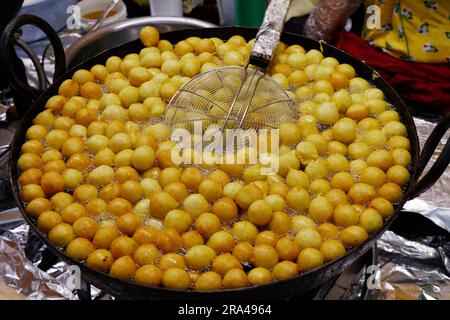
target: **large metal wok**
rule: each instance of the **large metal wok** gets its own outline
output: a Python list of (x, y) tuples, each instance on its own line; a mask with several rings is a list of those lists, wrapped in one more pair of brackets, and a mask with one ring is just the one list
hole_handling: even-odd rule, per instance
[[(373, 235), (360, 247), (350, 250), (341, 258), (287, 280), (274, 282), (266, 285), (249, 287), (239, 289), (208, 292), (188, 291), (178, 291), (155, 287), (144, 287), (130, 282), (126, 282), (112, 278), (105, 274), (91, 269), (81, 263), (70, 258), (60, 249), (51, 244), (45, 235), (37, 229), (35, 220), (26, 214), (24, 204), (20, 197), (20, 191), (18, 183), (19, 172), (17, 165), (21, 147), (25, 140), (25, 132), (32, 124), (33, 118), (42, 111), (46, 102), (51, 96), (56, 94), (59, 86), (63, 80), (71, 77), (75, 70), (82, 68), (87, 69), (98, 63), (104, 63), (108, 57), (114, 55), (123, 56), (129, 53), (138, 52), (143, 46), (139, 40), (127, 43), (118, 47), (108, 50), (92, 58), (85, 61), (61, 76), (50, 88), (40, 95), (25, 115), (19, 128), (16, 133), (12, 147), (10, 160), (11, 172), (11, 183), (18, 206), (27, 222), (52, 252), (69, 264), (78, 266), (81, 270), (82, 278), (95, 286), (123, 299), (266, 299), (283, 299), (319, 286), (329, 279), (338, 275), (350, 264), (367, 251), (390, 225), (406, 201), (419, 195), (433, 185), (443, 172), (450, 161), (450, 142), (447, 143), (439, 158), (428, 172), (420, 179), (426, 165), (440, 140), (447, 130), (450, 124), (450, 115), (442, 119), (420, 153), (417, 133), (412, 117), (404, 103), (388, 83), (366, 64), (356, 59), (335, 47), (296, 35), (284, 33), (281, 40), (288, 44), (300, 44), (307, 50), (312, 49), (321, 50), (325, 56), (335, 57), (342, 63), (349, 63), (356, 69), (359, 76), (369, 81), (384, 92), (387, 100), (394, 105), (407, 129), (411, 145), (412, 162), (409, 168), (412, 178), (405, 190), (403, 199), (396, 206), (396, 214), (386, 222), (382, 230)], [(161, 38), (175, 43), (190, 36), (209, 37), (218, 37), (226, 40), (233, 35), (238, 34), (249, 40), (255, 37), (257, 29), (231, 27), (227, 28), (197, 29), (174, 31), (161, 34)]]

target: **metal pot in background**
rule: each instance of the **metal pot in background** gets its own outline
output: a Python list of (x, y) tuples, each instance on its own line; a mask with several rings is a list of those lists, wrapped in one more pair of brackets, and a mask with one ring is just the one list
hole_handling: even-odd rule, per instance
[(217, 27), (217, 25), (204, 21), (196, 19), (183, 17), (144, 17), (140, 18), (135, 18), (108, 25), (85, 35), (79, 40), (74, 43), (66, 52), (66, 58), (68, 69), (104, 51), (139, 38), (140, 29), (144, 26), (151, 25), (157, 28), (160, 33), (178, 30), (201, 28), (212, 28)]

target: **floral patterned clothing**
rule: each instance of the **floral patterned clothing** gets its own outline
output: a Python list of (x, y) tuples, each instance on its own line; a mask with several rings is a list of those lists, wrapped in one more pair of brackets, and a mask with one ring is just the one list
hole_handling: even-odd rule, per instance
[(383, 49), (384, 52), (404, 60), (429, 63), (439, 63), (446, 62), (450, 63), (450, 0), (365, 0), (366, 6), (377, 5), (380, 7), (381, 19), (381, 29), (365, 29), (362, 37), (372, 45)]

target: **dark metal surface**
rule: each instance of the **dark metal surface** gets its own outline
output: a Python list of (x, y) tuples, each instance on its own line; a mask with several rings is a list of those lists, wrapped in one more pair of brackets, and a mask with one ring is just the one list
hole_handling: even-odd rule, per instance
[[(28, 25), (32, 25), (43, 31), (50, 41), (55, 53), (55, 65), (54, 80), (64, 74), (66, 70), (65, 61), (65, 55), (63, 47), (57, 34), (46, 21), (36, 16), (30, 15), (22, 15), (13, 19), (5, 28), (0, 39), (0, 61), (4, 67), (5, 76), (8, 83), (14, 92), (22, 96), (24, 100), (29, 99), (36, 99), (44, 90), (37, 89), (30, 86), (17, 75), (14, 62), (17, 58), (14, 46), (17, 42), (17, 34), (21, 27)], [(46, 88), (46, 76), (38, 62), (35, 66), (40, 77), (39, 87)], [(37, 58), (32, 51), (25, 50), (30, 56), (32, 60), (36, 60)], [(19, 110), (22, 112), (25, 110)]]
[[(70, 70), (58, 80), (45, 92), (41, 95), (26, 114), (13, 142), (10, 160), (11, 172), (10, 179), (18, 206), (25, 219), (31, 227), (47, 245), (51, 251), (70, 264), (79, 266), (86, 281), (103, 290), (107, 291), (118, 298), (127, 299), (284, 299), (317, 287), (339, 274), (356, 259), (366, 253), (375, 242), (390, 225), (411, 193), (412, 187), (415, 183), (423, 168), (418, 169), (419, 157), (419, 146), (417, 132), (412, 118), (406, 106), (390, 85), (365, 63), (358, 60), (335, 47), (296, 35), (284, 33), (281, 40), (288, 44), (301, 44), (306, 50), (315, 49), (323, 51), (324, 55), (337, 58), (341, 63), (350, 63), (357, 71), (359, 76), (371, 82), (385, 93), (386, 99), (395, 107), (407, 129), (411, 145), (412, 164), (409, 168), (412, 179), (405, 189), (405, 196), (396, 206), (396, 215), (388, 220), (380, 231), (370, 237), (368, 241), (360, 247), (351, 249), (341, 258), (287, 280), (274, 282), (266, 285), (227, 290), (209, 292), (189, 291), (179, 291), (156, 287), (146, 287), (112, 278), (105, 274), (91, 269), (65, 255), (64, 251), (52, 245), (44, 234), (37, 229), (35, 220), (26, 214), (24, 205), (20, 198), (18, 181), (19, 172), (17, 166), (21, 146), (25, 141), (25, 132), (32, 123), (33, 118), (40, 112), (48, 99), (57, 92), (59, 86), (64, 79), (70, 78), (77, 69), (83, 68), (87, 69), (98, 63), (104, 63), (108, 57), (114, 55), (123, 56), (129, 53), (138, 52), (143, 47), (140, 41), (134, 41), (109, 50), (85, 62)], [(209, 37), (218, 37), (226, 40), (233, 35), (238, 34), (249, 40), (255, 36), (257, 29), (230, 27), (232, 28), (198, 29), (177, 31), (161, 34), (161, 38), (175, 43), (190, 36)], [(438, 176), (427, 177), (429, 183), (435, 182)], [(430, 159), (425, 154), (422, 159)]]

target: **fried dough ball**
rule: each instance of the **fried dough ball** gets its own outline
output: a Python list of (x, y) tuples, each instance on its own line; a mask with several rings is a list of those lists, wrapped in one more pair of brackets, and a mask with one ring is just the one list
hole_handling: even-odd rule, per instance
[(66, 223), (60, 223), (56, 225), (49, 231), (48, 236), (49, 240), (55, 245), (59, 247), (66, 247), (74, 238), (75, 237), (74, 232), (72, 228), (73, 227)]
[(199, 194), (191, 194), (184, 200), (183, 204), (183, 208), (195, 218), (202, 214), (203, 213), (207, 212), (209, 208), (209, 205), (207, 201), (203, 195)]
[(214, 250), (208, 246), (204, 245), (198, 245), (190, 248), (187, 252), (185, 256), (186, 264), (195, 269), (199, 270), (211, 265), (212, 262), (216, 256), (216, 254)]
[(84, 238), (76, 238), (70, 242), (67, 247), (66, 250), (67, 255), (72, 258), (79, 261), (85, 260), (95, 249), (95, 248), (91, 241), (88, 240)]
[(213, 203), (212, 209), (212, 213), (214, 213), (221, 221), (226, 222), (232, 220), (236, 218), (238, 213), (238, 209), (236, 203), (230, 198), (224, 198), (226, 197), (219, 199)]
[(368, 235), (366, 231), (363, 227), (354, 225), (355, 226), (350, 226), (341, 231), (340, 237), (344, 245), (348, 246), (355, 247), (362, 245), (367, 239)]
[[(348, 203), (347, 195), (346, 194), (343, 190), (339, 189), (332, 189), (325, 194), (325, 198), (331, 203), (333, 207), (336, 207), (341, 204), (345, 204)], [(333, 185), (333, 179), (332, 181), (332, 186), (336, 188), (336, 181)], [(348, 190), (350, 187), (349, 185)]]
[(148, 47), (152, 47), (156, 46), (159, 42), (159, 33), (157, 29), (153, 27), (149, 26), (144, 26), (140, 31), (140, 39), (145, 46)]
[(39, 140), (44, 139), (48, 132), (47, 128), (41, 125), (32, 125), (26, 132), (26, 138), (29, 140)]
[(355, 225), (358, 223), (359, 219), (359, 215), (354, 206), (346, 204), (341, 204), (335, 208), (333, 215), (333, 219), (337, 226), (344, 227)]
[(345, 248), (340, 241), (336, 240), (324, 240), (320, 247), (320, 251), (323, 257), (323, 258), (326, 262), (335, 260), (344, 255), (346, 251)]
[(196, 218), (195, 223), (195, 227), (198, 232), (203, 236), (206, 238), (208, 238), (213, 234), (221, 230), (221, 223), (219, 218), (215, 215), (207, 212), (202, 214)]
[(275, 265), (272, 271), (273, 279), (280, 280), (291, 278), (297, 275), (298, 273), (298, 268), (296, 263), (289, 261), (282, 261)]
[(29, 202), (33, 200), (33, 199), (40, 198), (44, 197), (45, 195), (40, 185), (36, 184), (29, 184), (22, 187), (21, 194), (22, 199), (26, 202)]
[(121, 197), (133, 203), (135, 203), (141, 199), (143, 194), (143, 189), (141, 185), (138, 181), (130, 180), (122, 184), (120, 188), (121, 190), (120, 195), (121, 193)]
[(39, 216), (37, 221), (37, 225), (38, 229), (44, 232), (49, 232), (52, 228), (58, 224), (62, 223), (62, 220), (61, 215), (54, 211), (43, 211)]
[(300, 187), (305, 189), (309, 187), (310, 183), (310, 179), (308, 175), (304, 172), (299, 170), (290, 169), (286, 177), (286, 184), (290, 187)]
[(391, 167), (390, 167), (387, 172), (386, 174), (387, 178), (388, 181), (396, 184), (400, 186), (404, 186), (405, 185), (409, 182), (410, 178), (410, 174), (408, 170), (403, 166), (399, 165), (395, 165)]
[(230, 270), (224, 275), (222, 283), (223, 287), (227, 289), (239, 288), (244, 287), (248, 285), (248, 279), (246, 274), (243, 270), (236, 268)]
[(195, 289), (200, 291), (204, 291), (215, 290), (220, 289), (222, 286), (222, 277), (218, 273), (210, 271), (207, 271), (207, 272), (200, 274), (196, 281), (195, 282)]
[(105, 249), (109, 249), (110, 248), (112, 243), (115, 239), (119, 237), (119, 233), (116, 227), (105, 227), (98, 229), (94, 236), (92, 241), (95, 246), (99, 248)]
[(84, 185), (80, 185), (74, 190), (73, 195), (74, 199), (81, 202), (92, 200), (92, 199), (97, 198), (98, 193), (97, 189), (94, 185), (88, 184), (82, 184)]
[(186, 232), (181, 236), (183, 244), (183, 248), (188, 249), (194, 246), (204, 244), (204, 240), (200, 233), (199, 234), (197, 230), (193, 230)]
[(182, 269), (178, 268), (170, 268), (166, 270), (165, 270), (163, 274), (162, 281), (162, 285), (167, 288), (173, 289), (184, 290), (188, 289), (190, 285), (190, 277), (188, 273)]
[(101, 98), (103, 94), (103, 91), (100, 85), (94, 82), (90, 81), (88, 81), (80, 86), (80, 95), (85, 98), (90, 99), (97, 99), (97, 100)]
[(325, 224), (321, 224), (317, 229), (317, 231), (321, 234), (322, 238), (326, 240), (329, 239), (333, 239), (338, 237), (339, 235), (339, 230), (337, 226), (331, 223), (323, 223)]
[(148, 243), (142, 245), (138, 247), (134, 253), (133, 258), (136, 263), (141, 266), (151, 264), (155, 264), (159, 254), (159, 253), (158, 249), (152, 244)]
[(66, 167), (67, 168), (75, 169), (81, 172), (83, 171), (89, 166), (90, 162), (90, 157), (83, 153), (79, 153), (81, 154), (77, 154), (73, 155), (67, 160)]
[(299, 230), (295, 238), (295, 239), (300, 250), (306, 248), (314, 248), (318, 249), (320, 246), (322, 242), (322, 238), (320, 234), (315, 228), (309, 227), (304, 227)]
[(73, 229), (76, 236), (81, 237), (88, 239), (92, 239), (95, 235), (97, 231), (98, 227), (97, 222), (93, 219), (90, 217), (79, 217), (73, 224)]
[(42, 159), (37, 155), (33, 153), (25, 153), (20, 156), (17, 163), (19, 170), (24, 171), (31, 168), (39, 169), (41, 167), (42, 163)]
[(201, 172), (197, 169), (192, 167), (187, 167), (183, 172), (180, 177), (180, 181), (184, 184), (185, 184), (187, 188), (195, 192), (197, 192), (200, 184), (204, 179), (204, 178)]
[(277, 251), (271, 246), (264, 244), (260, 244), (262, 245), (257, 245), (254, 247), (253, 258), (254, 265), (257, 267), (263, 267), (268, 269), (272, 269), (278, 262), (279, 261), (279, 257)]
[(310, 218), (306, 216), (300, 215), (296, 215), (298, 216), (293, 217), (291, 223), (291, 230), (295, 232), (296, 234), (301, 229), (307, 227), (315, 228), (316, 227), (316, 223)]
[(300, 130), (296, 124), (292, 123), (282, 123), (279, 128), (280, 143), (289, 145), (290, 144), (297, 144), (301, 138), (301, 134)]
[(134, 277), (134, 281), (139, 284), (147, 286), (159, 286), (161, 283), (163, 274), (159, 268), (153, 265), (144, 265), (137, 269)]
[(376, 210), (381, 214), (383, 218), (387, 218), (393, 215), (395, 211), (393, 204), (389, 201), (384, 198), (380, 197), (377, 197), (370, 202), (370, 207), (375, 209)]
[(177, 252), (180, 248), (182, 244), (182, 240), (179, 234), (175, 229), (171, 228), (165, 228), (167, 229), (160, 230), (156, 235), (155, 239), (155, 243), (156, 247), (166, 253), (171, 252)]
[(362, 204), (370, 202), (373, 198), (375, 198), (377, 194), (376, 191), (371, 185), (363, 183), (357, 183), (352, 186), (348, 192), (349, 197), (354, 203), (358, 204)]
[(177, 168), (166, 168), (160, 172), (159, 179), (159, 183), (163, 188), (167, 185), (173, 182), (178, 182), (180, 179), (181, 174), (181, 170)]
[(110, 250), (114, 258), (117, 259), (123, 256), (132, 256), (137, 248), (137, 245), (135, 241), (131, 238), (127, 236), (119, 236), (119, 237), (113, 240), (110, 247)]
[(223, 194), (222, 185), (213, 180), (209, 179), (205, 179), (200, 183), (199, 188), (199, 193), (203, 195), (208, 201), (208, 202), (212, 203), (216, 200), (222, 197)]
[(248, 220), (256, 225), (261, 226), (268, 224), (272, 218), (273, 214), (273, 210), (269, 203), (265, 200), (260, 199), (262, 200), (257, 200), (252, 203), (249, 207), (247, 212), (247, 216)]
[(379, 196), (380, 196), (386, 199), (391, 202), (396, 202), (400, 201), (403, 197), (403, 191), (400, 186), (396, 184), (391, 182), (387, 182), (379, 188), (378, 192)]
[(223, 276), (224, 275), (230, 270), (233, 269), (243, 269), (243, 268), (239, 260), (234, 256), (229, 253), (226, 253), (215, 257), (212, 263), (212, 270)]
[(299, 248), (297, 242), (289, 237), (284, 237), (280, 239), (279, 239), (275, 247), (281, 260), (288, 260), (292, 261), (296, 260), (299, 252)]
[(331, 204), (325, 197), (321, 196), (318, 196), (312, 200), (311, 201), (308, 208), (308, 214), (310, 218), (317, 222), (325, 222), (331, 219), (334, 210), (332, 205)]
[[(165, 192), (157, 192), (150, 196), (150, 213), (153, 217), (161, 219), (165, 217), (168, 212), (177, 208), (178, 207), (178, 203), (169, 193)], [(186, 201), (189, 197), (184, 200)], [(190, 211), (186, 209), (186, 211)]]
[(274, 248), (278, 240), (278, 235), (272, 231), (268, 230), (267, 230), (260, 232), (257, 236), (255, 240), (255, 245), (263, 244), (272, 245)]
[(112, 255), (108, 250), (104, 249), (98, 249), (89, 254), (89, 255), (86, 260), (86, 265), (91, 268), (102, 272), (107, 272), (111, 267), (113, 263), (114, 259)]
[(324, 259), (321, 253), (318, 249), (312, 248), (306, 248), (301, 251), (298, 256), (297, 261), (298, 270), (304, 272), (309, 270), (314, 269), (320, 266), (324, 263)]
[(280, 211), (275, 211), (269, 223), (269, 229), (274, 232), (278, 234), (283, 234), (287, 232), (291, 229), (291, 220), (289, 216), (289, 215), (284, 212)]
[(234, 223), (232, 229), (232, 233), (238, 240), (242, 242), (249, 241), (254, 241), (259, 233), (257, 228), (255, 225), (248, 221), (240, 221)]
[(32, 216), (32, 217), (37, 218), (44, 212), (46, 211), (50, 211), (52, 209), (52, 205), (50, 201), (48, 199), (42, 198), (36, 198), (29, 202), (26, 207), (26, 212)]
[(210, 236), (208, 240), (207, 245), (212, 248), (218, 253), (231, 252), (233, 249), (235, 245), (235, 240), (231, 234), (225, 231), (221, 230), (217, 232), (216, 232)]
[(274, 211), (283, 211), (285, 208), (286, 204), (284, 199), (280, 196), (276, 194), (272, 194), (274, 195), (269, 195), (265, 197), (265, 201), (268, 202)]
[(142, 223), (142, 219), (139, 215), (132, 213), (127, 213), (122, 215), (116, 220), (116, 224), (119, 230), (124, 234), (126, 234), (130, 236), (134, 234), (134, 233), (139, 227)]
[(71, 203), (61, 211), (61, 217), (63, 221), (70, 224), (74, 224), (78, 219), (85, 216), (86, 214), (86, 210), (82, 204), (78, 203)]
[(130, 256), (122, 256), (113, 262), (110, 269), (109, 274), (111, 277), (120, 279), (125, 281), (133, 279), (137, 268), (136, 264)]
[(30, 184), (39, 184), (43, 173), (40, 169), (34, 168), (29, 168), (22, 172), (18, 180), (21, 185), (24, 186)]
[(164, 271), (170, 268), (179, 268), (184, 269), (185, 267), (185, 262), (184, 257), (178, 254), (173, 253), (170, 253), (163, 255), (160, 260), (159, 265), (160, 269)]
[(272, 274), (268, 269), (261, 267), (256, 267), (249, 271), (248, 276), (248, 280), (251, 285), (261, 285), (266, 284), (272, 282)]
[(310, 204), (310, 197), (307, 191), (304, 189), (300, 187), (295, 187), (290, 190), (289, 191), (286, 197), (286, 203), (293, 209), (299, 212), (306, 209)]
[(356, 123), (351, 119), (349, 118), (343, 118), (341, 119), (335, 123), (332, 129), (333, 138), (338, 141), (344, 143), (348, 144), (354, 141), (356, 137), (357, 129)]
[(157, 234), (157, 230), (149, 226), (143, 225), (145, 226), (140, 226), (135, 232), (132, 237), (135, 242), (139, 245), (141, 245), (147, 243), (151, 243), (155, 242), (156, 234)]
[(79, 94), (79, 84), (75, 81), (71, 79), (66, 79), (68, 80), (63, 81), (58, 90), (58, 94), (64, 97), (69, 98), (75, 96)]
[(235, 202), (243, 209), (248, 209), (251, 204), (255, 201), (261, 199), (263, 199), (264, 195), (261, 189), (255, 185), (251, 184), (244, 186), (236, 196)]
[(40, 155), (42, 152), (44, 148), (43, 144), (40, 141), (36, 140), (29, 140), (23, 144), (21, 148), (21, 152), (24, 153), (33, 153), (37, 155)]
[(181, 234), (182, 234), (187, 231), (190, 227), (193, 221), (193, 219), (191, 215), (185, 211), (176, 209), (172, 210), (167, 213), (164, 219), (164, 226), (167, 228), (172, 228), (176, 230)]
[(359, 219), (359, 224), (369, 233), (374, 233), (378, 231), (382, 228), (383, 224), (383, 218), (379, 212), (372, 208), (367, 208), (367, 209), (363, 211)]

